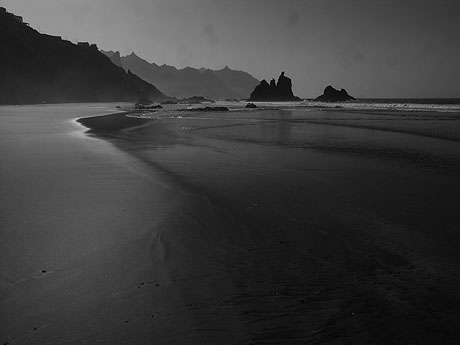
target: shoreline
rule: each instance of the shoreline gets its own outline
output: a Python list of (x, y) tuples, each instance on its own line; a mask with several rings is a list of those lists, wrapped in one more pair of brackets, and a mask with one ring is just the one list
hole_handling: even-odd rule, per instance
[(150, 118), (131, 117), (127, 115), (138, 113), (136, 112), (138, 111), (122, 110), (120, 112), (102, 115), (99, 115), (87, 117), (76, 118), (75, 121), (81, 125), (87, 128), (89, 133), (96, 132), (111, 132), (139, 126), (146, 124), (155, 120)]

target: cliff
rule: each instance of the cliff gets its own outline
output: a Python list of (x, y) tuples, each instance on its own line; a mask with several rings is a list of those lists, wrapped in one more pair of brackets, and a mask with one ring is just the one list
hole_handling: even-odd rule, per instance
[(97, 46), (86, 43), (74, 44), (59, 37), (42, 34), (25, 24), (16, 20), (14, 15), (5, 11), (0, 13), (0, 81), (0, 104), (22, 104), (45, 103), (78, 102), (133, 101), (143, 97), (153, 100), (159, 100), (168, 98), (154, 86), (144, 81), (132, 73), (127, 73), (121, 68), (113, 64), (108, 57), (98, 51)]
[(316, 98), (315, 101), (330, 102), (340, 102), (352, 100), (356, 100), (355, 98), (349, 95), (345, 89), (341, 89), (340, 91), (331, 86), (327, 86), (324, 91), (322, 95)]
[(273, 78), (269, 85), (266, 80), (262, 80), (258, 86), (254, 90), (251, 94), (249, 101), (300, 101), (300, 98), (295, 96), (292, 91), (292, 83), (291, 79), (285, 76), (283, 71), (279, 77), (277, 83)]

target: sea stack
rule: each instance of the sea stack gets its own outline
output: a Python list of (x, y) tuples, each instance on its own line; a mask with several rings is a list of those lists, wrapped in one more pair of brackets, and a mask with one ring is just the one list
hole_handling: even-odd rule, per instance
[(340, 91), (329, 85), (324, 90), (323, 95), (320, 96), (315, 99), (315, 101), (328, 102), (340, 102), (352, 100), (356, 100), (356, 99), (348, 94), (346, 90), (342, 88)]
[(266, 80), (262, 80), (258, 86), (254, 90), (251, 94), (249, 101), (301, 101), (301, 99), (293, 94), (292, 89), (292, 83), (291, 79), (285, 76), (283, 71), (278, 79), (277, 84), (273, 78), (269, 84)]

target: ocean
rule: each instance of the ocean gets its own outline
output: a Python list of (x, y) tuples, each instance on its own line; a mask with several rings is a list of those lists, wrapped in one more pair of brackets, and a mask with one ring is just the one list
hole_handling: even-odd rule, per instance
[(375, 109), (380, 110), (397, 110), (414, 111), (459, 112), (460, 110), (460, 98), (413, 98), (407, 99), (389, 98), (383, 99), (358, 99), (357, 101), (349, 102), (329, 103), (309, 101), (304, 102), (305, 106), (336, 107), (342, 107), (346, 109), (362, 109), (371, 110)]

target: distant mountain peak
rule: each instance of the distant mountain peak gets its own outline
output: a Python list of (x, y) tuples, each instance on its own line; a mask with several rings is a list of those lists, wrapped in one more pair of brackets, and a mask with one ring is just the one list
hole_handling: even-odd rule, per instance
[(129, 69), (144, 79), (157, 86), (166, 94), (180, 98), (190, 97), (199, 94), (214, 99), (247, 98), (254, 87), (258, 84), (258, 80), (248, 73), (239, 71), (233, 71), (227, 64), (222, 70), (213, 70), (205, 67), (197, 68), (188, 66), (180, 69), (164, 64), (160, 66), (153, 63), (149, 63), (140, 57), (132, 53), (120, 59), (125, 70)]

